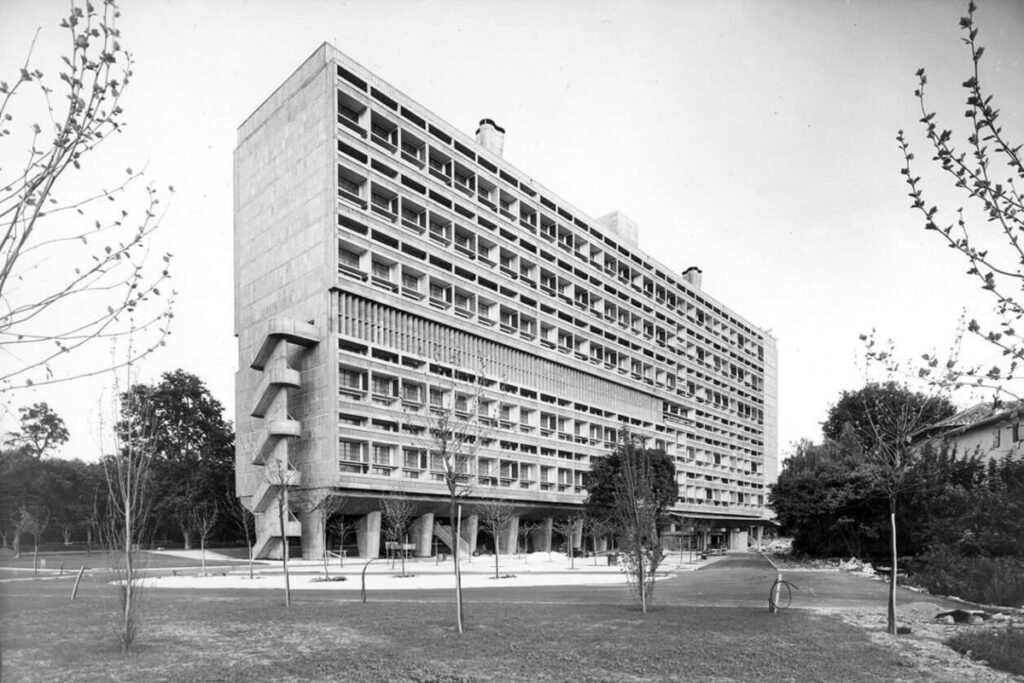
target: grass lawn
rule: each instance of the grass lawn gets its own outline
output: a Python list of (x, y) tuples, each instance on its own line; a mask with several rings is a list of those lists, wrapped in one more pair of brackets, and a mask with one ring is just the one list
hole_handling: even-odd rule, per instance
[(4, 681), (254, 681), (344, 680), (349, 681), (614, 681), (725, 680), (801, 681), (926, 680), (922, 671), (901, 666), (896, 656), (871, 644), (863, 632), (833, 619), (792, 610), (774, 616), (761, 609), (676, 607), (657, 608), (645, 617), (631, 606), (474, 603), (467, 604), (468, 631), (461, 636), (454, 632), (453, 608), (450, 604), (412, 601), (368, 603), (298, 594), (290, 611), (283, 608), (281, 594), (253, 591), (225, 593), (152, 590), (144, 595), (144, 615), (135, 652), (128, 658), (121, 656), (112, 624), (114, 597), (110, 587), (92, 578), (84, 582), (77, 601), (69, 602), (70, 580), (46, 580), (0, 583), (0, 626)]

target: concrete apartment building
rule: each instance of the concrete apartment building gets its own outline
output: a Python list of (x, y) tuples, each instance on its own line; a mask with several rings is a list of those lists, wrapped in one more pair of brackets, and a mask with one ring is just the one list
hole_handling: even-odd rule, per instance
[[(592, 460), (611, 452), (624, 427), (675, 458), (680, 489), (670, 531), (689, 542), (743, 547), (766, 518), (766, 486), (777, 477), (776, 349), (772, 337), (702, 291), (699, 268), (678, 273), (638, 251), (636, 224), (618, 212), (594, 219), (502, 159), (504, 130), (486, 118), (469, 137), (329, 45), (322, 45), (241, 125), (235, 155), (235, 327), (240, 357), (236, 379), (237, 494), (256, 515), (259, 556), (276, 556), (285, 537), (301, 537), (304, 557), (322, 557), (321, 516), (292, 506), (281, 529), (276, 504), (280, 492), (335, 492), (348, 498), (347, 514), (356, 516), (359, 553), (375, 557), (380, 546), (380, 497), (398, 491), (416, 502), (415, 554), (430, 555), (448, 520), (447, 492), (423, 425), (430, 410), (452, 410), (489, 428), (468, 473), (472, 489), (463, 503), (463, 551), (477, 546), (475, 501), (505, 499), (516, 505), (509, 541), (521, 519), (538, 523), (538, 546), (550, 545), (552, 521), (578, 510), (587, 495), (582, 482)], [(473, 396), (480, 400), (473, 416), (460, 413)]]

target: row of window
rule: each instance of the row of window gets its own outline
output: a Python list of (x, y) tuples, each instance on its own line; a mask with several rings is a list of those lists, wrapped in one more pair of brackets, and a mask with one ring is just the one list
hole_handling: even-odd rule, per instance
[[(428, 210), (426, 202), (420, 202), (375, 182), (370, 182), (350, 169), (339, 165), (339, 185), (348, 188), (340, 194), (363, 210), (368, 206), (362, 195), (367, 184), (371, 187), (369, 210), (387, 222), (400, 223), (405, 228), (427, 236), (442, 247), (489, 268), (498, 270), (507, 278), (561, 300), (582, 310), (591, 312), (602, 320), (628, 328), (663, 347), (668, 346), (686, 328), (680, 323), (673, 323), (661, 312), (617, 290), (614, 286), (598, 277), (587, 274), (541, 249), (539, 255), (565, 269), (573, 277), (567, 278), (512, 250), (499, 246), (496, 242), (461, 225), (438, 207)], [(736, 352), (736, 348), (744, 349), (749, 354), (756, 353), (753, 346), (747, 346), (746, 337), (737, 333), (728, 338), (729, 348), (713, 345), (755, 371), (759, 368), (749, 358)], [(709, 331), (714, 329), (706, 314), (690, 303), (686, 315), (691, 324), (705, 326)], [(656, 299), (675, 311), (676, 300)], [(537, 247), (519, 239), (522, 246), (537, 254)], [(499, 234), (515, 243), (516, 237), (502, 229)], [(646, 315), (641, 315), (616, 301), (627, 302)], [(647, 318), (652, 314), (667, 326), (660, 325)], [(763, 348), (758, 346), (757, 354), (763, 361)], [(403, 184), (416, 185), (403, 175)], [(494, 224), (483, 222), (490, 229), (497, 229)], [(614, 270), (605, 265), (604, 272), (609, 273)], [(601, 272), (601, 265), (591, 261)], [(640, 291), (640, 286), (634, 282), (634, 288)]]
[[(555, 222), (550, 216), (546, 224), (537, 219), (541, 209), (516, 196), (521, 192), (592, 237), (595, 246), (598, 241), (645, 269), (652, 270), (657, 278), (676, 286), (685, 295), (694, 296), (701, 305), (718, 315), (717, 327), (727, 320), (733, 327), (733, 341), (743, 348), (749, 343), (742, 336), (759, 337), (758, 333), (696, 294), (674, 282), (662, 271), (622, 246), (602, 231), (591, 226), (528, 185), (465, 145), (375, 88), (368, 88), (365, 81), (339, 65), (338, 76), (360, 91), (359, 95), (338, 90), (338, 119), (347, 131), (364, 139), (368, 137), (364, 125), (369, 124), (369, 139), (391, 154), (399, 154), (401, 158), (439, 181), (471, 196), (475, 194), (484, 204), (514, 222), (516, 205), (520, 203), (519, 220), (528, 228), (553, 226)], [(399, 125), (382, 112), (370, 107), (369, 102), (361, 98), (367, 92), (378, 102), (424, 131), (419, 135)], [(586, 249), (586, 239), (564, 227), (551, 235), (573, 249)], [(478, 164), (494, 175), (489, 178), (477, 168)], [(661, 286), (652, 282), (651, 287), (656, 294)], [(428, 146), (427, 137), (433, 138)]]
[[(339, 333), (344, 335), (338, 345), (344, 350), (393, 364), (398, 368), (418, 368), (425, 364), (423, 357), (445, 359), (487, 359), (487, 367), (480, 369), (485, 375), (503, 377), (499, 388), (508, 395), (535, 399), (579, 412), (629, 423), (633, 426), (665, 432), (670, 444), (675, 431), (670, 420), (687, 417), (687, 408), (668, 401), (652, 401), (649, 395), (554, 363), (544, 358), (517, 350), (403, 311), (346, 292), (339, 294)], [(710, 448), (754, 450), (744, 444), (760, 445), (760, 430), (751, 425), (731, 423), (705, 424), (714, 420), (699, 405), (694, 413), (699, 419), (688, 428), (691, 441), (704, 442)], [(431, 373), (436, 368), (448, 378), (460, 373), (438, 363), (430, 363)], [(634, 411), (643, 410), (631, 416), (621, 415), (616, 412), (627, 406)], [(733, 443), (717, 442), (718, 434), (727, 435)], [(345, 338), (362, 339), (367, 345), (346, 342)], [(386, 350), (395, 349), (408, 356)]]
[[(588, 334), (538, 321), (538, 317), (498, 303), (496, 299), (486, 297), (467, 288), (461, 287), (406, 264), (401, 264), (349, 242), (339, 241), (339, 267), (344, 274), (365, 281), (367, 267), (373, 283), (413, 299), (428, 299), (429, 305), (442, 310), (448, 310), (463, 318), (476, 319), (484, 325), (497, 326), (504, 332), (592, 363), (684, 396), (697, 392), (695, 383), (687, 382), (687, 392), (677, 388), (676, 375), (642, 359), (638, 359), (595, 341)], [(760, 408), (742, 403), (736, 399), (723, 400), (724, 393), (708, 390), (707, 397), (716, 407), (747, 419), (764, 420)], [(618, 344), (631, 349), (638, 345), (616, 335), (609, 335), (616, 338)], [(701, 358), (705, 357), (704, 349), (692, 346), (689, 352)], [(749, 396), (751, 403), (760, 404), (762, 399), (756, 396)], [(740, 396), (747, 396), (746, 391), (733, 391)], [(734, 370), (734, 374), (742, 371), (747, 378), (746, 371)]]

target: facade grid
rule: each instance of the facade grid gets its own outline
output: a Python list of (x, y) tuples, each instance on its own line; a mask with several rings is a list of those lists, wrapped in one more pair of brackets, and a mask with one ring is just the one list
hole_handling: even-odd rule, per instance
[[(236, 333), (239, 338), (237, 487), (238, 496), (257, 514), (260, 554), (280, 552), (282, 539), (300, 535), (306, 557), (323, 554), (316, 511), (291, 518), (282, 530), (269, 507), (281, 490), (344, 494), (359, 517), (359, 552), (374, 555), (379, 545), (379, 497), (399, 491), (418, 504), (417, 554), (429, 554), (436, 520), (447, 516), (440, 464), (423, 433), (423, 416), (434, 410), (475, 410), (489, 428), (470, 469), (472, 491), (466, 503), (471, 518), (473, 500), (503, 498), (516, 504), (516, 518), (545, 520), (548, 545), (552, 518), (570, 513), (585, 500), (584, 473), (628, 430), (675, 459), (679, 488), (672, 530), (685, 542), (740, 544), (765, 520), (766, 486), (777, 474), (775, 339), (703, 292), (698, 268), (678, 275), (638, 250), (635, 224), (618, 212), (594, 220), (502, 159), (503, 130), (486, 118), (474, 138), (463, 134), (332, 47), (324, 44), (241, 126), (236, 154), (235, 241)], [(477, 544), (472, 522), (468, 548)]]

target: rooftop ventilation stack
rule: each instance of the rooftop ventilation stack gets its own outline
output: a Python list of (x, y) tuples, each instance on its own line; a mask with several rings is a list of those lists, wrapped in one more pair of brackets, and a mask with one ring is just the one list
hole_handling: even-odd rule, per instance
[(492, 119), (484, 118), (480, 122), (476, 132), (476, 143), (500, 157), (503, 157), (503, 151), (505, 134), (505, 130), (497, 125)]

